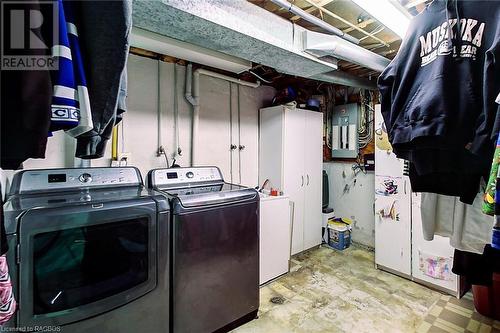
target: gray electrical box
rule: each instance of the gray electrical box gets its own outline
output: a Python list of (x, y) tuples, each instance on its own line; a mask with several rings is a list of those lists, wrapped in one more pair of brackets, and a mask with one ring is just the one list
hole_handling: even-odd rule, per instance
[(358, 155), (359, 146), (358, 127), (358, 103), (353, 103), (351, 104), (339, 105), (334, 108), (332, 116), (332, 158), (356, 158)]

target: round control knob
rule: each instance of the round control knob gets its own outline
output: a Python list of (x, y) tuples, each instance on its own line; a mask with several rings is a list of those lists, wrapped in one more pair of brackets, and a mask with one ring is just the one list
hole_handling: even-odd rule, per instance
[(194, 173), (190, 171), (186, 173), (186, 177), (189, 178), (193, 178), (194, 177)]
[(84, 173), (79, 176), (79, 181), (83, 183), (90, 183), (92, 180), (92, 176), (88, 173)]

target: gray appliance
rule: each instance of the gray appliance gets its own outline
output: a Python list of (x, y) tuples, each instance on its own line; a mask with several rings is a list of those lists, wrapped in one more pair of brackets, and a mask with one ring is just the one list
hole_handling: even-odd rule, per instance
[(191, 168), (156, 169), (148, 173), (148, 186), (165, 194), (171, 200), (172, 223), (171, 258), (172, 266), (171, 287), (171, 331), (178, 333), (202, 333), (228, 331), (255, 318), (258, 310), (259, 300), (259, 196), (256, 190), (236, 185), (225, 183), (219, 169), (215, 167), (197, 167)]
[(15, 293), (19, 306), (17, 314), (6, 324), (10, 327), (46, 327), (46, 330), (75, 333), (84, 332), (118, 332), (122, 333), (153, 332), (169, 332), (169, 203), (163, 196), (145, 189), (139, 171), (132, 167), (115, 168), (97, 168), (34, 170), (20, 171), (14, 177), (9, 197), (4, 206), (6, 229), (10, 250), (7, 256)]

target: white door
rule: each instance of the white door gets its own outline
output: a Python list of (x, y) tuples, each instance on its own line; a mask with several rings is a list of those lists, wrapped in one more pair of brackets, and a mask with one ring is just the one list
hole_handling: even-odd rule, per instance
[(421, 213), (421, 194), (413, 193), (411, 197), (412, 203), (412, 276), (417, 279), (451, 291), (455, 294), (458, 290), (457, 276), (451, 272), (453, 260), (454, 249), (450, 244), (449, 238), (447, 238), (435, 235), (433, 241), (428, 241), (424, 240), (423, 235)]
[(227, 175), (226, 178), (230, 183), (236, 184), (240, 184), (240, 153), (238, 148), (240, 144), (239, 125), (238, 95), (238, 85), (233, 83), (229, 83), (230, 87), (230, 103), (231, 107), (230, 112), (230, 133), (231, 137), (230, 146), (230, 160), (231, 168), (230, 175)]
[(216, 166), (220, 168), (224, 178), (230, 182), (231, 176), (231, 149), (230, 151), (231, 135), (229, 83), (226, 81), (201, 75), (200, 80), (200, 113), (198, 139), (197, 164), (203, 166)]
[(255, 89), (250, 87), (239, 86), (239, 100), (240, 104), (239, 111), (239, 145), (238, 149), (239, 155), (239, 180), (242, 185), (250, 187), (254, 187), (259, 185), (258, 179), (259, 149), (259, 109), (261, 106), (262, 100), (257, 97)]
[(321, 244), (322, 210), (322, 163), (323, 159), (322, 155), (323, 143), (323, 117), (322, 113), (310, 111), (304, 111), (306, 121), (305, 130), (305, 159), (305, 200), (304, 223), (304, 250)]
[(305, 149), (305, 113), (298, 110), (285, 110), (284, 127), (285, 134), (283, 158), (284, 156), (284, 185), (283, 192), (289, 197), (293, 204), (292, 251), (292, 255), (304, 250), (304, 208), (305, 188), (306, 178), (304, 173)]
[(290, 207), (288, 198), (284, 197), (268, 197), (260, 199), (260, 284), (267, 282), (279, 276), (288, 272), (290, 255)]

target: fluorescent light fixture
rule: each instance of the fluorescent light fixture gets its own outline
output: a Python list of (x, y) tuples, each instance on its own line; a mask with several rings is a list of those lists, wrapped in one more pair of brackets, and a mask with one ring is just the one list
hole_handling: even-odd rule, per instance
[(395, 33), (402, 38), (404, 37), (409, 24), (410, 20), (392, 1), (388, 0), (351, 0), (363, 9), (374, 18), (391, 30)]
[(174, 39), (139, 28), (133, 27), (131, 35), (131, 45), (140, 48), (162, 54), (208, 66), (236, 73), (240, 73), (246, 71), (252, 67), (252, 63), (243, 59), (231, 56), (226, 54)]

